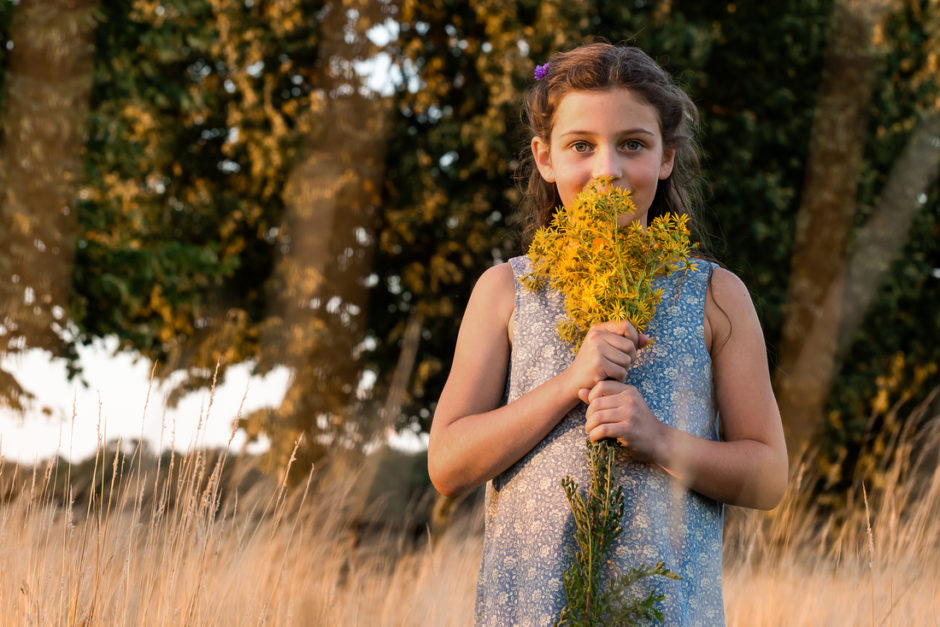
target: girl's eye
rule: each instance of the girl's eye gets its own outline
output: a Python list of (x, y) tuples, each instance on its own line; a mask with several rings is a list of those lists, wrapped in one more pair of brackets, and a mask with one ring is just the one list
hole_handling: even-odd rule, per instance
[(635, 151), (639, 150), (643, 148), (642, 142), (635, 140), (627, 140), (623, 145), (626, 150), (631, 151)]
[(590, 148), (590, 144), (583, 141), (579, 141), (572, 144), (572, 149), (576, 152), (582, 153), (587, 152)]

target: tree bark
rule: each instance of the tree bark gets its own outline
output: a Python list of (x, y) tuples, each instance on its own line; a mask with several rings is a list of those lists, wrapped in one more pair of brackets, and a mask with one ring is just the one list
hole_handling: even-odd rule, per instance
[[(304, 474), (311, 463), (344, 450), (360, 450), (381, 420), (368, 424), (365, 416), (347, 416), (350, 403), (355, 400), (362, 366), (356, 355), (363, 339), (368, 290), (366, 279), (371, 268), (375, 217), (384, 175), (388, 100), (364, 90), (361, 79), (352, 69), (355, 62), (373, 54), (363, 33), (347, 38), (354, 29), (349, 15), (380, 11), (383, 5), (366, 0), (339, 0), (329, 5), (322, 22), (323, 41), (318, 61), (323, 73), (323, 96), (306, 140), (307, 152), (293, 169), (283, 192), (287, 215), (279, 233), (280, 255), (272, 284), (279, 292), (269, 313), (262, 353), (292, 370), (291, 382), (279, 409), (250, 415), (242, 423), (251, 436), (263, 433), (273, 436), (269, 461), (276, 468), (290, 456), (290, 443), (302, 432), (305, 437), (298, 472)], [(380, 23), (379, 15), (371, 23)]]
[(850, 345), (853, 335), (860, 325), (882, 279), (904, 244), (916, 214), (923, 205), (919, 198), (940, 177), (940, 109), (935, 109), (924, 116), (914, 131), (903, 152), (893, 167), (875, 210), (857, 237), (846, 275), (842, 322), (839, 331), (837, 359), (844, 355)]
[[(16, 8), (10, 27), (12, 45), (6, 77), (2, 119), (3, 143), (0, 153), (0, 307), (0, 355), (39, 347), (58, 355), (63, 350), (59, 335), (67, 317), (72, 276), (72, 265), (77, 222), (76, 193), (82, 165), (82, 152), (93, 74), (95, 0), (25, 0)], [(22, 411), (29, 396), (18, 384), (14, 375), (0, 371), (0, 403)]]
[(819, 100), (815, 114), (802, 202), (797, 214), (795, 238), (780, 349), (780, 357), (774, 383), (791, 455), (795, 459), (808, 447), (819, 427), (835, 370), (837, 345), (843, 309), (844, 283), (852, 223), (856, 208), (857, 179), (863, 151), (868, 110), (875, 84), (877, 52), (872, 42), (874, 28), (885, 7), (884, 3), (861, 3), (844, 0), (834, 6)]

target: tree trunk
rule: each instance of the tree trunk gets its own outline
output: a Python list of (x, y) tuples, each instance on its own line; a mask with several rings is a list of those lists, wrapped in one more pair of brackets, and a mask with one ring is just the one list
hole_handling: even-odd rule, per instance
[[(95, 0), (24, 0), (16, 9), (10, 27), (12, 45), (6, 77), (2, 119), (3, 143), (0, 153), (0, 306), (0, 355), (39, 347), (60, 355), (62, 347), (57, 330), (64, 327), (68, 310), (77, 219), (76, 194), (82, 163), (82, 152), (93, 73)], [(28, 397), (11, 374), (0, 371), (0, 404), (22, 410)]]
[(322, 24), (323, 40), (318, 63), (323, 69), (323, 96), (307, 142), (306, 154), (293, 169), (284, 190), (286, 216), (279, 235), (280, 255), (272, 284), (279, 293), (268, 319), (269, 332), (261, 349), (273, 362), (283, 364), (292, 370), (291, 382), (279, 409), (250, 416), (243, 423), (250, 435), (262, 433), (275, 436), (268, 460), (276, 467), (285, 463), (296, 435), (305, 434), (304, 448), (297, 453), (301, 462), (297, 472), (305, 475), (310, 463), (343, 450), (358, 451), (379, 421), (369, 425), (365, 416), (347, 416), (349, 405), (355, 398), (362, 367), (356, 356), (363, 338), (368, 288), (366, 281), (372, 262), (374, 225), (384, 173), (388, 100), (362, 90), (361, 78), (352, 71), (354, 63), (375, 53), (365, 49), (372, 45), (361, 32), (349, 39), (351, 15), (382, 10), (380, 3), (337, 1), (329, 5)]
[(798, 457), (810, 444), (820, 425), (835, 369), (849, 241), (856, 204), (857, 178), (863, 151), (868, 110), (874, 87), (877, 53), (872, 42), (875, 25), (885, 7), (885, 3), (863, 3), (841, 0), (834, 7), (819, 100), (815, 114), (802, 202), (797, 215), (795, 239), (780, 349), (780, 358), (774, 382), (792, 459)]
[(903, 152), (893, 167), (875, 210), (857, 237), (847, 272), (842, 321), (839, 331), (837, 358), (842, 356), (849, 347), (854, 333), (858, 329), (884, 275), (904, 244), (917, 212), (923, 205), (920, 198), (940, 176), (940, 107), (926, 114), (915, 129)]

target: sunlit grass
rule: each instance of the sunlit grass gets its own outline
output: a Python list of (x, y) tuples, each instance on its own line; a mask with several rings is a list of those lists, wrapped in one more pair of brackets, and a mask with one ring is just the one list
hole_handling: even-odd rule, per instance
[[(6, 462), (0, 469), (0, 614), (4, 625), (89, 625), (467, 625), (471, 624), (482, 531), (480, 508), (469, 508), (433, 543), (425, 531), (395, 522), (363, 528), (358, 517), (362, 507), (357, 476), (340, 478), (329, 472), (312, 470), (301, 484), (288, 489), (279, 478), (258, 473), (251, 458), (231, 458), (215, 450), (157, 457), (139, 448), (113, 447), (99, 449), (97, 459), (77, 467), (53, 462), (26, 470)], [(823, 518), (816, 513), (803, 477), (794, 478), (786, 502), (770, 514), (733, 509), (727, 511), (725, 563), (725, 600), (728, 625), (936, 625), (940, 611), (940, 418), (934, 417), (919, 440), (898, 443), (882, 485), (848, 493), (846, 508)]]
[[(884, 469), (875, 488), (860, 483), (845, 496), (846, 506), (826, 516), (819, 515), (805, 478), (797, 471), (784, 503), (769, 515), (741, 510), (727, 511), (724, 590), (728, 624), (741, 625), (940, 625), (940, 464), (940, 416), (931, 416), (917, 438), (904, 437), (886, 453)], [(937, 396), (937, 389), (915, 410), (909, 423), (922, 422)]]

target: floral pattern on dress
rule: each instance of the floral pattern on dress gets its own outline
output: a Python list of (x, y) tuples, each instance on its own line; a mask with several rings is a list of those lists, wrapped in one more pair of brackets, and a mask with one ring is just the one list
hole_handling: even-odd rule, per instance
[[(474, 619), (481, 626), (550, 626), (564, 605), (563, 572), (572, 561), (575, 550), (571, 512), (560, 481), (570, 474), (582, 488), (589, 483), (584, 426), (586, 405), (579, 403), (543, 440), (515, 464), (486, 485), (485, 532)], [(617, 478), (625, 494), (624, 530), (612, 551), (618, 570), (661, 562), (683, 579), (650, 578), (637, 583), (630, 594), (643, 597), (653, 588), (666, 595), (662, 605), (666, 625), (722, 625), (724, 621), (721, 582), (722, 538), (722, 505), (674, 483), (661, 468), (634, 462), (621, 455)], [(655, 341), (641, 351), (625, 382), (637, 387), (655, 415), (666, 424), (704, 438), (718, 440), (718, 418), (713, 393), (711, 361), (704, 342), (704, 314), (706, 290), (714, 264), (696, 259), (697, 272), (678, 272), (655, 279), (664, 297), (645, 332)], [(556, 334), (556, 324), (565, 317), (562, 296), (549, 288), (534, 293), (521, 285), (519, 279), (531, 271), (530, 259), (524, 256), (509, 260), (515, 277), (515, 305), (512, 352), (505, 399), (509, 403), (563, 371), (573, 361), (574, 353)]]

